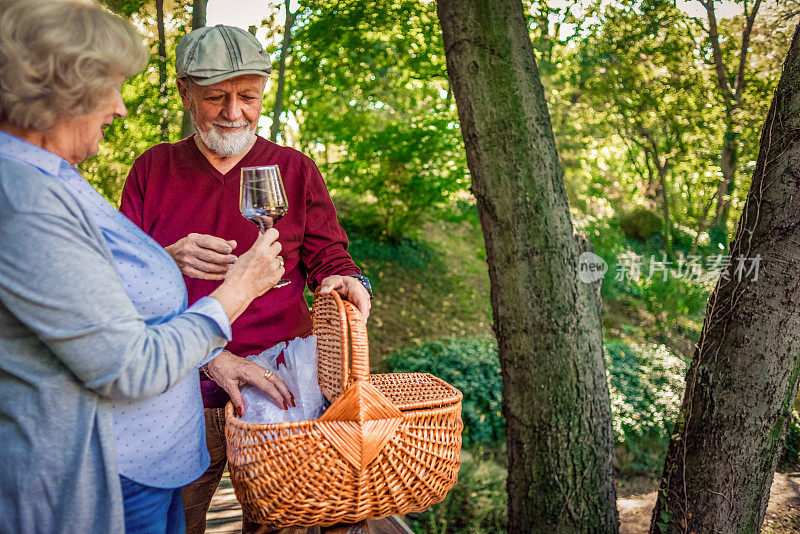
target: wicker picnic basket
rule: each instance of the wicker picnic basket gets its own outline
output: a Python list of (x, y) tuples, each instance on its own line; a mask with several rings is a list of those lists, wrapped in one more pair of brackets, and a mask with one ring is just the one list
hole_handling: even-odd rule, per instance
[(370, 375), (366, 329), (361, 315), (355, 307), (333, 291), (330, 295), (315, 295), (313, 311), (314, 329), (318, 339), (319, 379), (322, 392), (333, 403), (319, 419), (279, 424), (248, 424), (237, 418), (230, 402), (226, 407), (225, 429), (230, 473), (236, 496), (247, 518), (274, 528), (347, 523), (423, 510), (442, 500), (455, 483), (460, 462), (461, 434), (461, 393), (449, 384), (429, 374), (417, 373)]

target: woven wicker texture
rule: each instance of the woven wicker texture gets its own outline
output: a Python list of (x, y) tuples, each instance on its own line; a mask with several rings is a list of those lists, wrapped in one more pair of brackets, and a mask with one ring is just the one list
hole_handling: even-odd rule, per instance
[(350, 331), (344, 306), (323, 304), (316, 295), (313, 310), (313, 317), (314, 331), (317, 336), (318, 354), (318, 372), (319, 382), (322, 392), (330, 402), (334, 402), (349, 384), (350, 366)]
[[(436, 377), (425, 374), (405, 374), (369, 375), (366, 329), (358, 309), (334, 294), (314, 297), (314, 320), (320, 363), (320, 382), (327, 380), (335, 401), (319, 420), (265, 425), (243, 423), (235, 415), (231, 403), (226, 408), (226, 433), (231, 477), (236, 495), (249, 519), (276, 528), (293, 525), (325, 525), (420, 511), (441, 500), (455, 483), (460, 462), (461, 432), (461, 393)], [(323, 364), (330, 374), (323, 379)]]
[(461, 403), (462, 395), (457, 389), (446, 382), (432, 375), (425, 373), (393, 373), (387, 374), (370, 375), (370, 382), (396, 406), (402, 411), (438, 407), (451, 404)]

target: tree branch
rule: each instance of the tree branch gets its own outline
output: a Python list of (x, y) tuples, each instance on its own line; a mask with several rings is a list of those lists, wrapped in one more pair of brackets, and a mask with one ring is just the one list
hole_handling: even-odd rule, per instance
[(742, 43), (740, 52), (739, 63), (737, 74), (734, 87), (734, 97), (737, 103), (742, 103), (742, 92), (745, 84), (744, 79), (744, 73), (746, 65), (747, 50), (749, 46), (749, 42), (756, 15), (760, 5), (761, 0), (756, 0), (751, 12), (747, 14), (745, 2), (745, 12), (747, 15), (746, 24), (742, 34)]
[(735, 100), (735, 96), (728, 82), (726, 70), (719, 41), (719, 37), (716, 17), (714, 9), (713, 0), (698, 0), (701, 4), (706, 9), (709, 23), (708, 33), (712, 46), (714, 62), (719, 87), (725, 97), (730, 100)]
[(279, 71), (276, 94), (276, 98), (272, 114), (272, 123), (270, 129), (270, 140), (276, 143), (280, 125), (279, 121), (282, 110), (285, 80), (285, 71), (288, 52), (291, 46), (292, 38), (291, 30), (298, 14), (302, 8), (300, 5), (295, 12), (290, 12), (290, 0), (285, 0), (285, 14), (284, 37), (279, 60)]

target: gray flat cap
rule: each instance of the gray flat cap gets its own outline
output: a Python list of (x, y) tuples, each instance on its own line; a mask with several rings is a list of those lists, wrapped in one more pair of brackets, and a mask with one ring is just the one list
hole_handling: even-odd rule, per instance
[(255, 37), (243, 29), (230, 26), (218, 25), (213, 27), (206, 27), (197, 29), (184, 36), (177, 45), (176, 54), (176, 69), (178, 78), (190, 77), (199, 85), (209, 85), (223, 81), (233, 77), (249, 74), (268, 76), (272, 70), (269, 56)]

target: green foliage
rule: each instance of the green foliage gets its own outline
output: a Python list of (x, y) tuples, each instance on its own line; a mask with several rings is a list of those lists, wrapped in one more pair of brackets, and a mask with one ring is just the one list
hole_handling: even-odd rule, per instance
[[(590, 217), (617, 217), (638, 205), (661, 212), (660, 170), (664, 172), (672, 224), (698, 232), (700, 245), (709, 240), (708, 227), (720, 208), (716, 196), (721, 174), (720, 149), (725, 129), (725, 104), (719, 93), (704, 17), (694, 18), (677, 8), (674, 2), (661, 0), (607, 2), (597, 1), (573, 3), (564, 8), (548, 10), (546, 2), (532, 2), (531, 33), (534, 40), (545, 40), (547, 45), (539, 57), (561, 160), (565, 170), (565, 182), (571, 205)], [(758, 150), (759, 134), (794, 27), (797, 1), (786, 3), (762, 3), (754, 26), (744, 74), (743, 102), (734, 112), (734, 134), (740, 145), (736, 155), (736, 180), (727, 230), (730, 234), (742, 208)], [(742, 15), (718, 18), (723, 54), (732, 81), (741, 47)]]
[(788, 428), (783, 446), (783, 450), (781, 458), (781, 464), (788, 466), (796, 466), (800, 461), (800, 413), (794, 409), (790, 415), (790, 419), (788, 423)]
[(640, 295), (645, 304), (646, 309), (658, 319), (663, 320), (666, 326), (672, 326), (682, 318), (695, 318), (700, 317), (705, 309), (708, 298), (708, 288), (703, 284), (683, 278), (679, 278), (675, 276), (670, 276), (665, 280), (661, 274), (657, 274), (649, 280), (643, 279), (639, 286), (641, 290)]
[(630, 212), (622, 215), (619, 219), (621, 228), (627, 237), (643, 240), (660, 231), (663, 224), (662, 218), (651, 210), (644, 208), (637, 208)]
[(607, 373), (609, 381), (615, 438), (618, 444), (616, 459), (618, 469), (624, 473), (649, 472), (657, 475), (662, 467), (674, 421), (679, 409), (683, 393), (686, 362), (672, 354), (663, 345), (640, 346), (627, 344), (621, 341), (611, 340), (605, 343)]
[(300, 145), (316, 155), (330, 187), (360, 201), (359, 218), (379, 229), (383, 237), (395, 240), (417, 233), (431, 209), (446, 202), (451, 193), (467, 188), (466, 165), (454, 101), (449, 91), (435, 4), (406, 0), (387, 4), (358, 0), (335, 1), (317, 0), (306, 3), (309, 9), (297, 32), (287, 80), (290, 97), (286, 107), (300, 125)]
[[(595, 253), (608, 263), (608, 270), (604, 276), (601, 294), (604, 301), (630, 298), (643, 305), (646, 310), (655, 317), (662, 329), (670, 328), (685, 319), (701, 319), (706, 304), (713, 275), (708, 269), (709, 258), (698, 255), (691, 257), (686, 247), (691, 248), (691, 238), (679, 229), (673, 230), (673, 243), (677, 257), (671, 260), (663, 255), (662, 248), (663, 243), (660, 232), (644, 240), (626, 235), (622, 228), (626, 221), (615, 218), (601, 219), (584, 216), (572, 212), (576, 228), (582, 231), (592, 243)], [(655, 224), (656, 219), (646, 214), (646, 210), (637, 210), (636, 223), (628, 221), (629, 225)], [(702, 277), (690, 276), (693, 266), (699, 266)], [(629, 228), (627, 233), (643, 232)], [(709, 252), (700, 248), (699, 252)]]
[[(404, 237), (394, 242), (382, 241), (380, 237), (375, 235), (376, 230), (374, 226), (360, 227), (350, 221), (342, 220), (343, 225), (349, 237), (349, 251), (352, 257), (372, 263), (383, 265), (392, 262), (396, 268), (407, 270), (416, 270), (430, 269), (436, 272), (445, 273), (446, 268), (439, 253), (429, 244), (425, 242)], [(376, 280), (377, 284), (376, 289), (380, 288), (380, 280)]]
[(371, 362), (376, 370), (384, 370), (383, 355), (428, 340), (451, 336), (484, 336), (489, 334), (492, 317), (489, 299), (489, 281), (486, 266), (486, 257), (480, 227), (469, 219), (448, 221), (428, 221), (424, 227), (424, 239), (403, 238), (397, 241), (381, 240), (373, 226), (365, 227), (354, 224), (351, 206), (342, 203), (337, 195), (335, 199), (340, 221), (347, 231), (350, 241), (349, 251), (355, 261), (372, 281), (375, 292), (369, 323), (369, 334)]
[(448, 205), (438, 213), (438, 219), (442, 221), (455, 222), (466, 222), (477, 227), (480, 226), (479, 216), (476, 201), (457, 197), (452, 199)]
[[(143, 72), (132, 77), (123, 85), (122, 94), (129, 115), (123, 119), (116, 119), (107, 130), (105, 140), (101, 145), (97, 156), (86, 160), (79, 165), (82, 176), (114, 205), (118, 205), (123, 184), (133, 161), (146, 150), (161, 141), (161, 123), (167, 123), (171, 142), (180, 139), (180, 125), (183, 109), (175, 84), (174, 51), (178, 41), (190, 27), (190, 16), (182, 2), (175, 1), (172, 6), (173, 11), (165, 13), (165, 22), (167, 46), (167, 100), (163, 99), (159, 93), (157, 53), (157, 39), (154, 14), (143, 10), (142, 15), (133, 15), (132, 19), (149, 44), (151, 53), (149, 63)], [(114, 7), (123, 10), (132, 9), (137, 2), (129, 0), (114, 3)]]
[(410, 515), (414, 532), (425, 534), (466, 533), (473, 534), (490, 534), (506, 532), (507, 514), (507, 496), (505, 484), (507, 473), (505, 468), (479, 452), (474, 456), (468, 452), (462, 450), (462, 463), (459, 471), (457, 484), (448, 494), (443, 502), (434, 505), (424, 512)]
[[(614, 432), (617, 445), (617, 467), (624, 473), (656, 473), (662, 468), (670, 433), (679, 408), (683, 392), (686, 363), (671, 353), (662, 345), (641, 346), (611, 339), (605, 343), (606, 365), (610, 390)], [(497, 446), (505, 438), (505, 421), (501, 414), (502, 384), (496, 342), (489, 338), (453, 339), (424, 343), (420, 346), (402, 350), (386, 356), (386, 364), (391, 372), (426, 372), (441, 378), (458, 388), (464, 395), (462, 416), (465, 427), (463, 436), (465, 446)]]
[[(599, 126), (618, 149), (629, 170), (620, 171), (628, 175), (627, 181), (636, 188), (630, 191), (635, 199), (661, 211), (663, 184), (670, 202), (671, 219), (682, 224), (693, 215), (691, 226), (695, 227), (699, 210), (690, 212), (680, 191), (685, 189), (694, 193), (694, 201), (709, 202), (714, 193), (713, 185), (718, 178), (709, 168), (715, 165), (720, 135), (715, 108), (706, 105), (713, 97), (713, 74), (696, 54), (691, 32), (703, 32), (671, 2), (654, 0), (642, 3), (637, 10), (628, 2), (608, 4), (601, 11), (604, 22), (583, 40), (579, 54), (586, 78), (587, 96), (599, 112), (594, 120), (603, 122)], [(642, 239), (648, 237), (635, 229), (650, 230), (651, 227), (634, 224), (630, 235)], [(694, 179), (710, 178), (701, 188)], [(694, 147), (690, 154), (686, 146)]]
[(617, 219), (601, 219), (582, 215), (573, 211), (572, 215), (575, 228), (583, 233), (592, 244), (595, 254), (604, 259), (608, 265), (608, 270), (605, 274), (601, 288), (601, 296), (603, 300), (616, 300), (629, 290), (624, 280), (617, 280), (618, 264), (618, 258), (630, 251), (626, 239), (619, 226)]
[(453, 339), (427, 342), (417, 347), (405, 349), (387, 356), (386, 363), (392, 372), (423, 372), (432, 374), (448, 382), (460, 390), (464, 394), (462, 416), (464, 423), (463, 441), (465, 446), (477, 444), (491, 446), (499, 444), (505, 437), (505, 422), (501, 414), (502, 381), (495, 339), (485, 338)]

